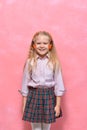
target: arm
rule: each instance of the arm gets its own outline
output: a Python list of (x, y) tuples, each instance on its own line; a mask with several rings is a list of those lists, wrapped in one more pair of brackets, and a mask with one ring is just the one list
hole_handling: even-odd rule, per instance
[(30, 78), (30, 75), (28, 71), (28, 66), (29, 60), (27, 60), (27, 61), (24, 68), (22, 82), (22, 87), (21, 91), (20, 91), (23, 97), (23, 113), (24, 111), (25, 106), (27, 98), (27, 97), (29, 90), (27, 86)]
[(55, 109), (56, 115), (55, 114), (56, 117), (59, 116), (60, 112), (61, 100), (61, 96), (56, 96), (56, 105), (54, 111)]
[(61, 103), (61, 96), (56, 96), (56, 106), (60, 107)]
[(23, 109), (22, 109), (24, 113), (24, 111), (25, 107), (27, 98), (26, 96), (23, 96)]
[(56, 69), (55, 74), (54, 78), (55, 76), (55, 89), (54, 92), (55, 90), (55, 95), (58, 96), (63, 96), (65, 91), (64, 83), (62, 75), (62, 71), (60, 67), (59, 69)]
[(62, 76), (62, 73), (60, 67), (58, 71), (58, 69), (56, 69), (55, 74), (55, 84), (56, 82), (55, 86), (55, 90), (54, 90), (56, 98), (56, 106), (55, 107), (56, 115), (57, 117), (60, 113), (61, 99), (61, 98), (63, 95), (65, 91), (64, 84)]

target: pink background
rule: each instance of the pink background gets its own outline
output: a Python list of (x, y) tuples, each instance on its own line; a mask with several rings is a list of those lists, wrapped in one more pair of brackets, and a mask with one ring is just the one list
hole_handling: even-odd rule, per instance
[(65, 86), (67, 91), (62, 100), (63, 118), (57, 120), (57, 122), (52, 125), (51, 130), (87, 130), (87, 72), (87, 1), (85, 0), (30, 0), (32, 1), (26, 0), (0, 0), (0, 60), (0, 117), (0, 130), (30, 130), (30, 123), (25, 123), (21, 120), (22, 116), (22, 98), (18, 91), (21, 87), (22, 75), (23, 66), (27, 55), (32, 36), (35, 32), (41, 30), (45, 30), (51, 33), (53, 37), (58, 53), (61, 62)]

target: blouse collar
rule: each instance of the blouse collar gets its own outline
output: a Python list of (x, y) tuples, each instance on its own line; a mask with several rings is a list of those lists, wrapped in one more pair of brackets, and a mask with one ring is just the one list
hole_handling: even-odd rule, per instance
[(36, 55), (36, 59), (40, 59), (47, 58), (49, 59), (50, 58), (50, 54), (48, 52), (43, 58), (37, 54)]

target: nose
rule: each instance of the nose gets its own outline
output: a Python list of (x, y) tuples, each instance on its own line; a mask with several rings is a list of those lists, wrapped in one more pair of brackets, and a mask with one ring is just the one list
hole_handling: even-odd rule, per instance
[(42, 49), (44, 47), (44, 43), (41, 43), (40, 46)]

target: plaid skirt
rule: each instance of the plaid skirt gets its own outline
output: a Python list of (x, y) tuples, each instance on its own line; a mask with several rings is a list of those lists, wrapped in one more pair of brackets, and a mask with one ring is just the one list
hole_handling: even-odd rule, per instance
[[(56, 104), (56, 97), (54, 93), (54, 87), (48, 88), (44, 87), (46, 88), (34, 88), (29, 86), (29, 91), (25, 107), (25, 110), (24, 111), (22, 120), (28, 121), (30, 122), (41, 123), (39, 122), (50, 123), (55, 122), (57, 117), (56, 118), (54, 108)], [(58, 117), (58, 118), (62, 116), (62, 111), (61, 111), (59, 116)]]

